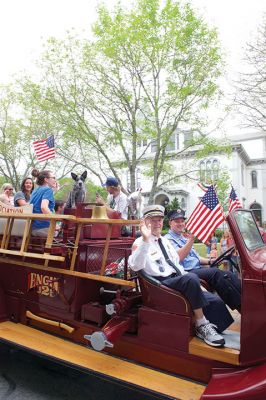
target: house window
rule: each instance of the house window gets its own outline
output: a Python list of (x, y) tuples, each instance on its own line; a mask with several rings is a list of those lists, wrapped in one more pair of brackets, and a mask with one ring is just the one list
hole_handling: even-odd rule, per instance
[(241, 183), (243, 187), (244, 185), (244, 166), (242, 162), (241, 167)]
[(192, 143), (190, 143), (193, 139), (193, 132), (185, 132), (184, 135), (184, 147), (186, 147), (190, 145)]
[(206, 181), (207, 183), (211, 183), (212, 179), (212, 161), (208, 160), (206, 163)]
[(252, 188), (256, 188), (258, 187), (257, 184), (257, 171), (252, 171), (251, 174), (251, 186)]
[(153, 153), (157, 151), (157, 140), (152, 140), (151, 143), (151, 152)]
[(201, 182), (205, 182), (205, 174), (206, 170), (205, 161), (201, 161), (200, 164), (200, 180)]
[(176, 134), (176, 150), (179, 150), (180, 143), (180, 139), (179, 134)]
[(173, 134), (172, 134), (166, 147), (166, 151), (171, 151), (175, 150), (175, 135), (176, 137), (175, 133)]
[(186, 210), (186, 201), (184, 197), (182, 197), (181, 200), (181, 208), (184, 210)]
[(137, 189), (141, 188), (141, 173), (139, 168), (137, 168), (136, 171), (136, 187)]
[(147, 145), (147, 139), (143, 139), (145, 140), (138, 140), (137, 143), (137, 147), (146, 147)]
[(218, 180), (219, 164), (218, 160), (213, 160), (212, 167), (213, 181), (217, 181)]
[(199, 172), (200, 182), (205, 183), (212, 183), (218, 180), (219, 176), (219, 171), (220, 165), (218, 159), (213, 159), (215, 160), (202, 160), (199, 165)]

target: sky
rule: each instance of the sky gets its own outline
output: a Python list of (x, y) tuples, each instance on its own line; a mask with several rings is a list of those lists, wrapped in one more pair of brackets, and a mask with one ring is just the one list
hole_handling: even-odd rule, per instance
[[(84, 35), (89, 35), (91, 25), (97, 18), (96, 8), (99, 1), (95, 0), (1, 0), (0, 5), (1, 22), (0, 27), (0, 50), (1, 54), (0, 71), (0, 83), (6, 83), (12, 79), (12, 75), (24, 70), (31, 71), (35, 62), (42, 50), (42, 45), (50, 36), (54, 36), (63, 38), (68, 30), (74, 29)], [(266, 0), (189, 0), (194, 7), (210, 26), (217, 28), (222, 47), (226, 55), (227, 69), (227, 75), (224, 79), (224, 85), (229, 87), (231, 78), (241, 69), (245, 44), (253, 38), (262, 19), (262, 15), (266, 12)], [(111, 9), (117, 0), (102, 0)], [(228, 129), (236, 132), (236, 122), (231, 121)], [(121, 0), (121, 4), (130, 5), (131, 0)], [(254, 156), (258, 149), (254, 149)]]

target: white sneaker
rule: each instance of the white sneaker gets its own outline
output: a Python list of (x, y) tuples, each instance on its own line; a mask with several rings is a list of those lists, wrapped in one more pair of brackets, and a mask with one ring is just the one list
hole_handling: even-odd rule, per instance
[(209, 345), (215, 347), (220, 347), (224, 346), (225, 342), (224, 337), (219, 334), (218, 334), (216, 329), (217, 329), (216, 325), (215, 325), (211, 323), (206, 323), (208, 324), (201, 325), (197, 327), (196, 328), (196, 336), (203, 340)]

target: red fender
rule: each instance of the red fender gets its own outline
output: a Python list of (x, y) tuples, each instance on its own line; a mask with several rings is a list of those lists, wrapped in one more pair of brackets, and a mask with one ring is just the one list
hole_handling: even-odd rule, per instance
[(266, 400), (266, 364), (258, 366), (240, 369), (233, 368), (225, 369), (214, 369), (211, 379), (200, 400)]

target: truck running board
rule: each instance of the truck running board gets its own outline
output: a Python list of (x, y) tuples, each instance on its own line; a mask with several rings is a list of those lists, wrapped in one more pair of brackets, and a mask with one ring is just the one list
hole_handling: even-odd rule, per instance
[(51, 335), (30, 327), (23, 325), (7, 321), (0, 323), (0, 341), (12, 345), (20, 346), (19, 347), (46, 357), (57, 362), (73, 366), (93, 375), (116, 382), (116, 383), (126, 385), (139, 391), (152, 393), (159, 398), (190, 400), (199, 400), (206, 386), (191, 381), (170, 375), (127, 361), (118, 358), (111, 355), (105, 354)]

